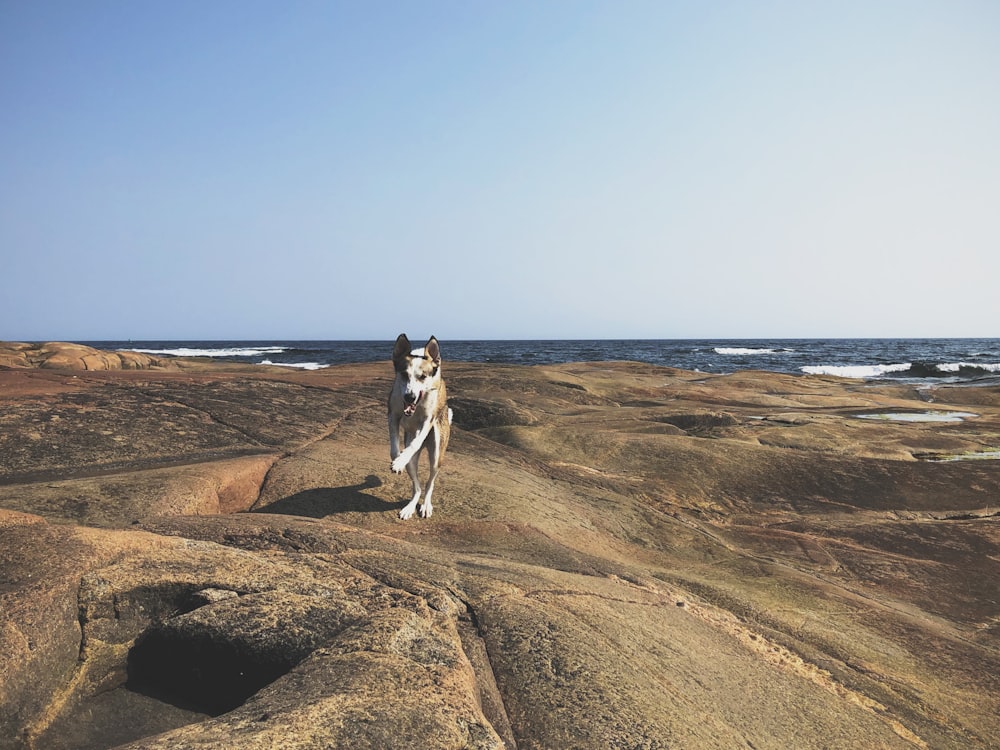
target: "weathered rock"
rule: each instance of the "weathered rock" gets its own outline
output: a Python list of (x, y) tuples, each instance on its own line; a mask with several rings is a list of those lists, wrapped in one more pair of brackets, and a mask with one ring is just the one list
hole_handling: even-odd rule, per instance
[(266, 454), (123, 473), (109, 473), (55, 481), (38, 481), (25, 484), (0, 484), (0, 502), (8, 508), (38, 515), (54, 520), (67, 520), (96, 527), (117, 527), (128, 526), (147, 518), (167, 514), (212, 514), (244, 511), (256, 502), (265, 477), (278, 456)]
[[(438, 485), (433, 518), (404, 524), (395, 513), (409, 493), (408, 479), (389, 474), (384, 401), (392, 371), (387, 365), (358, 365), (307, 373), (180, 364), (172, 371), (0, 370), (0, 508), (0, 552), (0, 748), (333, 747), (984, 748), (1000, 745), (1000, 608), (994, 590), (1000, 570), (1000, 462), (927, 463), (918, 457), (1000, 446), (997, 388), (914, 390), (752, 372), (720, 377), (620, 362), (532, 368), (449, 364), (457, 427)], [(873, 411), (924, 411), (929, 398), (941, 411), (975, 403), (977, 416), (951, 424), (900, 423), (857, 419)]]
[(528, 410), (519, 408), (513, 399), (505, 399), (501, 400), (465, 398), (449, 398), (449, 405), (454, 411), (455, 424), (463, 429), (474, 430), (489, 427), (520, 425), (531, 425), (537, 423), (537, 418)]
[(0, 402), (4, 410), (5, 429), (0, 434), (0, 483), (22, 483), (172, 465), (286, 451), (320, 438), (355, 407), (354, 399), (326, 390), (320, 390), (293, 383), (254, 378), (178, 373), (120, 373), (117, 379), (106, 373), (76, 376), (70, 389), (61, 384), (48, 395), (35, 390), (32, 396), (18, 399), (19, 372), (0, 372), (0, 378), (13, 384), (0, 388)]
[(129, 370), (168, 367), (170, 362), (146, 354), (132, 351), (106, 352), (83, 345), (63, 342), (52, 342), (41, 344), (28, 344), (16, 342), (0, 342), (0, 366), (15, 367), (38, 367), (46, 369), (94, 370)]
[[(234, 733), (246, 736), (247, 747), (267, 746), (276, 732), (289, 732), (285, 719), (311, 725), (306, 737), (286, 737), (287, 746), (499, 747), (499, 741), (478, 708), (475, 677), (458, 637), (456, 608), (437, 613), (421, 598), (383, 585), (354, 569), (320, 557), (288, 552), (259, 556), (223, 545), (132, 531), (97, 532), (77, 527), (54, 527), (1, 510), (3, 549), (24, 553), (23, 530), (63, 549), (58, 566), (12, 557), (3, 561), (11, 589), (5, 592), (3, 654), (16, 654), (18, 643), (44, 645), (48, 654), (4, 661), (4, 727), (19, 731), (5, 736), (3, 747), (70, 747), (93, 697), (116, 689), (146, 694), (200, 716), (230, 712), (255, 693), (278, 680), (271, 690), (224, 718), (138, 746), (177, 747), (187, 736), (214, 735), (222, 747)], [(379, 745), (405, 725), (409, 744)], [(329, 727), (330, 711), (357, 712), (357, 724), (339, 714)], [(366, 724), (361, 715), (382, 716), (388, 711), (392, 721)], [(311, 676), (295, 673), (298, 664), (311, 659), (323, 665), (304, 668)], [(10, 603), (29, 605), (33, 617), (26, 619)], [(420, 710), (421, 690), (436, 711)], [(396, 692), (408, 711), (397, 713)], [(133, 724), (134, 736), (142, 736), (144, 726)], [(39, 669), (50, 680), (37, 683)]]
[(32, 348), (31, 344), (15, 342), (0, 342), (0, 367), (10, 367), (25, 368), (33, 366), (28, 357), (28, 351)]

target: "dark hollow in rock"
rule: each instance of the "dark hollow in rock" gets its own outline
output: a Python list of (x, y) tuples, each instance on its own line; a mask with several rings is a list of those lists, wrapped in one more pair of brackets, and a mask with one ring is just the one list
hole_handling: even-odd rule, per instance
[(328, 601), (272, 592), (218, 601), (150, 627), (136, 642), (129, 654), (127, 668), (129, 689), (188, 710), (219, 716), (239, 706), (248, 698), (292, 669), (316, 649), (327, 644), (346, 628), (355, 623), (361, 614)]
[(129, 656), (127, 688), (177, 707), (216, 716), (236, 708), (252, 695), (288, 671), (294, 664), (282, 659), (259, 659), (247, 645), (218, 639), (207, 633), (191, 638), (175, 630), (164, 628), (147, 633), (136, 645)]

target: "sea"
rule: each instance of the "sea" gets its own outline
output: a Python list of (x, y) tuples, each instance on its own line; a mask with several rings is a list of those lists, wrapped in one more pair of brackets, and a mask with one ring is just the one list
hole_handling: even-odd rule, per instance
[[(497, 340), (441, 340), (443, 359), (468, 362), (532, 365), (590, 361), (636, 361), (707, 373), (731, 373), (743, 370), (763, 370), (795, 374), (821, 374), (868, 380), (883, 380), (916, 383), (953, 383), (1000, 384), (1000, 338), (902, 339), (693, 339)], [(336, 364), (389, 361), (394, 341), (263, 340), (259, 341), (95, 341), (79, 342), (102, 349), (139, 351), (158, 356), (206, 357), (218, 360), (311, 370), (320, 369)]]

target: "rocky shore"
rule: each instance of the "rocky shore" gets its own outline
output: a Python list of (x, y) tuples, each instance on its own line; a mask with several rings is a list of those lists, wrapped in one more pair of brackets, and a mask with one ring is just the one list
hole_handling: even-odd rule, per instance
[(826, 377), (750, 372), (716, 376), (626, 362), (524, 367), (444, 362), (456, 423), (430, 520), (398, 521), (409, 480), (389, 473), (384, 404), (392, 373), (389, 362), (304, 371), (108, 353), (65, 345), (0, 344), (0, 749), (223, 748), (988, 748), (1000, 745), (1000, 463), (1000, 387), (894, 387)]

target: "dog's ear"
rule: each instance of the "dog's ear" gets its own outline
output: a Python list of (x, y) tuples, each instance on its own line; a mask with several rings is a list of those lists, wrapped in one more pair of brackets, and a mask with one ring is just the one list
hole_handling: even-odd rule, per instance
[(412, 347), (405, 333), (401, 333), (397, 338), (395, 344), (392, 357), (393, 361), (399, 361), (409, 356), (412, 349)]
[(432, 335), (425, 348), (425, 355), (431, 359), (436, 363), (440, 363), (441, 359), (441, 355), (438, 340)]

